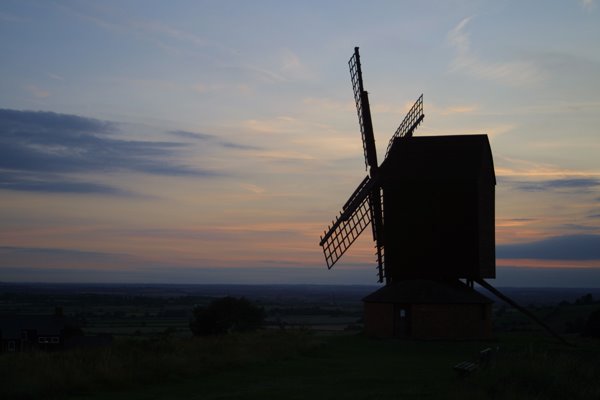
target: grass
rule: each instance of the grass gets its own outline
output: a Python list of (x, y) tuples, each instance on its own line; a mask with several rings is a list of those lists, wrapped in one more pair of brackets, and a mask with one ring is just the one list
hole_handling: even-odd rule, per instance
[(109, 347), (48, 353), (42, 352), (7, 354), (0, 356), (0, 399), (11, 399), (60, 398), (76, 395), (87, 395), (94, 392), (111, 390), (120, 391), (135, 390), (149, 384), (156, 385), (179, 381), (207, 374), (215, 374), (232, 368), (245, 367), (293, 356), (312, 346), (315, 339), (305, 331), (282, 333), (262, 332), (251, 334), (206, 338), (161, 338), (121, 339)]
[[(576, 339), (577, 347), (566, 347), (540, 336), (520, 334), (505, 334), (497, 342), (430, 342), (371, 339), (355, 334), (321, 336), (305, 331), (266, 332), (213, 338), (165, 338), (161, 340), (119, 340), (112, 348), (60, 353), (36, 353), (4, 356), (0, 357), (0, 379), (4, 380), (0, 394), (1, 399), (31, 398), (120, 399), (294, 399), (399, 399), (600, 399), (600, 342), (591, 340)], [(480, 349), (501, 346), (493, 367), (479, 371), (460, 379), (452, 368), (458, 362), (476, 358)]]

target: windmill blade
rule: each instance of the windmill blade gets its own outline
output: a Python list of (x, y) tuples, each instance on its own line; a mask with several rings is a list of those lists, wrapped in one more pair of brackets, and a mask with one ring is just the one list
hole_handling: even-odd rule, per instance
[(365, 165), (366, 169), (375, 171), (378, 167), (375, 143), (374, 135), (371, 116), (368, 95), (363, 86), (362, 73), (360, 61), (359, 48), (355, 47), (353, 55), (348, 62), (349, 66), (354, 96), (363, 144), (365, 160)]
[(386, 152), (385, 157), (387, 158), (389, 152), (393, 144), (394, 140), (398, 137), (412, 137), (413, 132), (418, 126), (424, 118), (423, 109), (423, 93), (414, 104), (409, 111), (403, 120), (390, 140)]
[[(330, 270), (334, 265), (373, 220), (373, 215), (374, 193), (380, 195), (376, 180), (372, 179), (367, 176), (356, 189), (345, 204), (341, 213), (327, 230), (322, 237), (319, 244), (322, 246), (326, 262)], [(379, 281), (383, 280), (383, 262), (382, 253), (378, 252)]]

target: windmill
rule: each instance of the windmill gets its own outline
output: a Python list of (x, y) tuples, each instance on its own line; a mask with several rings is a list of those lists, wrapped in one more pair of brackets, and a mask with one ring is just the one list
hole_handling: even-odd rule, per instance
[(328, 268), (332, 268), (370, 223), (374, 243), (378, 281), (386, 285), (365, 298), (365, 330), (377, 336), (408, 336), (426, 338), (485, 338), (491, 336), (491, 301), (473, 288), (475, 282), (532, 318), (554, 336), (561, 338), (535, 316), (490, 285), (485, 279), (495, 278), (495, 177), (491, 149), (486, 135), (412, 136), (423, 119), (423, 94), (417, 99), (391, 138), (383, 161), (378, 164), (368, 93), (364, 88), (359, 50), (356, 46), (349, 67), (363, 145), (367, 174), (321, 237), (320, 242)]
[[(359, 48), (355, 47), (353, 55), (349, 61), (350, 72), (354, 96), (362, 139), (366, 170), (368, 174), (359, 185), (344, 205), (340, 215), (335, 219), (321, 238), (320, 245), (323, 249), (327, 265), (330, 270), (350, 247), (367, 226), (371, 223), (373, 240), (375, 241), (378, 282), (390, 282), (384, 262), (384, 251), (385, 247), (383, 219), (383, 208), (381, 192), (381, 184), (375, 144), (374, 134), (367, 91), (364, 89), (360, 59)], [(423, 95), (421, 95), (412, 107), (394, 134), (388, 145), (387, 156), (396, 138), (409, 138), (424, 118), (423, 109)]]

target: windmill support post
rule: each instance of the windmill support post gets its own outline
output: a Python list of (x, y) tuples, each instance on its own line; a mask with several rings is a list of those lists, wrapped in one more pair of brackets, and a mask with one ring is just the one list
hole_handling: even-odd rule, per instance
[(500, 299), (504, 301), (530, 318), (543, 328), (552, 336), (559, 340), (562, 343), (568, 345), (573, 345), (561, 336), (545, 323), (534, 314), (514, 301), (494, 287), (482, 279), (478, 279), (474, 282), (476, 282), (490, 292)]

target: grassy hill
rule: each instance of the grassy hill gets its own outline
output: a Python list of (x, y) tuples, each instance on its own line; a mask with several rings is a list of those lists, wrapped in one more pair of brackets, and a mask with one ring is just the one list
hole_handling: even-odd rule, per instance
[[(576, 346), (565, 346), (535, 334), (502, 334), (496, 342), (431, 342), (370, 339), (358, 334), (318, 335), (305, 330), (286, 331), (270, 331), (213, 338), (183, 338), (179, 337), (120, 339), (112, 347), (52, 353), (36, 353), (4, 355), (0, 357), (1, 399), (52, 398), (97, 399), (306, 399), (399, 399), (532, 399), (600, 399), (600, 342), (575, 338)], [(459, 362), (477, 359), (480, 350), (488, 347), (499, 348), (496, 359), (489, 368), (478, 370), (465, 377), (459, 377), (452, 367)]]

